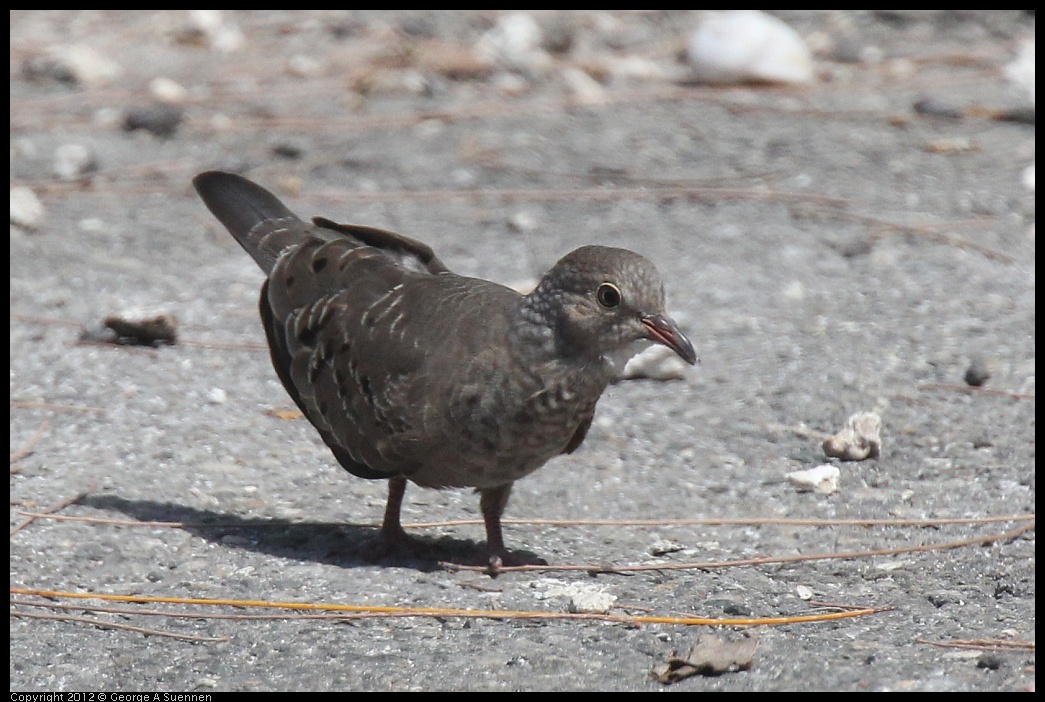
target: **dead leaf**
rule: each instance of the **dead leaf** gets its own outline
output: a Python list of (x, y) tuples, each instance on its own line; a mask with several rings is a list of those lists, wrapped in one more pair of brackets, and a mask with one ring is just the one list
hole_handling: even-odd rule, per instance
[(162, 344), (175, 345), (177, 338), (177, 319), (171, 314), (162, 314), (150, 319), (134, 320), (116, 316), (107, 317), (104, 321), (104, 326), (112, 333), (95, 330), (83, 330), (80, 337), (83, 341), (156, 347)]
[(712, 635), (702, 635), (684, 658), (674, 654), (669, 657), (667, 663), (654, 666), (650, 674), (653, 679), (665, 684), (674, 683), (694, 675), (715, 676), (725, 673), (747, 670), (751, 667), (753, 655), (759, 643), (759, 638), (747, 638), (732, 642), (724, 641)]

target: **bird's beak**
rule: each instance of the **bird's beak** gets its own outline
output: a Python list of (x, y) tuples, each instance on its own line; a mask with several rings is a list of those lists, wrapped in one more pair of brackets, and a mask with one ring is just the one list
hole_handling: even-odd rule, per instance
[(647, 331), (647, 338), (655, 342), (666, 346), (674, 351), (689, 364), (694, 365), (697, 360), (694, 348), (691, 343), (682, 333), (674, 321), (664, 315), (643, 315), (641, 320)]

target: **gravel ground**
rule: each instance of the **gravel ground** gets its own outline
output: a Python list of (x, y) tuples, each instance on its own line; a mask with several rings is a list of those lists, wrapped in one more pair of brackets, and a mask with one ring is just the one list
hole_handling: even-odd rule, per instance
[[(402, 690), (1017, 690), (1034, 689), (1035, 531), (988, 539), (1030, 525), (1035, 503), (1034, 100), (1003, 71), (1034, 31), (1034, 15), (1015, 12), (780, 12), (816, 52), (816, 81), (807, 87), (700, 87), (689, 82), (678, 50), (702, 17), (696, 12), (544, 12), (522, 19), (497, 12), (234, 12), (219, 17), (178, 12), (11, 12), (11, 185), (33, 189), (43, 213), (19, 210), (11, 231), (11, 524), (23, 524), (26, 511), (58, 506), (60, 516), (180, 523), (161, 527), (38, 518), (11, 536), (11, 588), (148, 596), (560, 612), (583, 591), (613, 602), (613, 615), (780, 617), (820, 612), (817, 603), (884, 608), (877, 614), (828, 622), (714, 629), (723, 640), (760, 640), (749, 669), (662, 685), (649, 672), (710, 630), (673, 623), (413, 617), (345, 620), (253, 617), (275, 611), (182, 604), (133, 604), (14, 595), (11, 622), (11, 690), (41, 691)], [(541, 555), (554, 569), (506, 573), (496, 579), (409, 556), (368, 564), (357, 553), (382, 513), (385, 485), (351, 477), (338, 467), (306, 420), (286, 418), (291, 405), (269, 364), (255, 305), (261, 273), (193, 195), (190, 176), (209, 168), (235, 169), (273, 189), (298, 213), (387, 228), (427, 241), (455, 271), (511, 284), (532, 281), (563, 253), (588, 242), (625, 246), (652, 258), (666, 281), (670, 308), (703, 359), (679, 381), (628, 380), (609, 388), (584, 447), (518, 483), (506, 517), (533, 520), (752, 520), (715, 525), (507, 524), (508, 547)], [(820, 443), (858, 411), (883, 419), (880, 457), (843, 464), (836, 493), (799, 492), (785, 475), (826, 462)], [(143, 318), (162, 314), (178, 319), (178, 344), (152, 349), (79, 340), (107, 317)], [(983, 537), (988, 543), (844, 558), (597, 574), (556, 565), (673, 565), (930, 546)], [(478, 499), (469, 492), (410, 488), (404, 521), (476, 519)], [(421, 531), (442, 559), (466, 565), (481, 555), (482, 527), (471, 522)], [(1005, 522), (877, 526), (758, 524), (757, 520), (967, 519), (1008, 516)], [(145, 609), (175, 614), (240, 614), (246, 620), (145, 615)], [(1003, 640), (1006, 646), (942, 647), (967, 640)]]

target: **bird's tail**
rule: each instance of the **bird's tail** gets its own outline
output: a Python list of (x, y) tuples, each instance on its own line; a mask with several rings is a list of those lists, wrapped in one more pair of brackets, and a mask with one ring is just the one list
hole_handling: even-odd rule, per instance
[(193, 185), (206, 206), (228, 230), (266, 273), (270, 273), (281, 252), (288, 247), (300, 242), (303, 231), (309, 227), (270, 192), (249, 180), (234, 174), (216, 171), (207, 171), (193, 177)]

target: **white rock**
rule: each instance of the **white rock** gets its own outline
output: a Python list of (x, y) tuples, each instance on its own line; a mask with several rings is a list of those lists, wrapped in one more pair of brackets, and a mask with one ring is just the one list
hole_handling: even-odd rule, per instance
[(188, 13), (190, 24), (199, 30), (205, 33), (209, 33), (218, 30), (224, 23), (224, 16), (221, 10), (190, 10)]
[(61, 179), (67, 181), (75, 180), (97, 169), (97, 161), (93, 150), (88, 146), (78, 143), (68, 143), (58, 147), (55, 152), (53, 164), (53, 172)]
[(835, 466), (830, 464), (823, 464), (813, 468), (791, 472), (786, 475), (789, 482), (801, 492), (817, 492), (823, 494), (832, 494), (839, 489), (840, 470)]
[(553, 598), (568, 598), (565, 610), (575, 613), (608, 613), (616, 601), (617, 597), (595, 586), (585, 583), (569, 582), (551, 578), (540, 578), (530, 582), (530, 587), (535, 590), (534, 597), (540, 600), (545, 600)]
[(572, 98), (582, 104), (597, 104), (603, 102), (605, 98), (605, 90), (601, 84), (584, 71), (575, 67), (568, 67), (563, 69), (561, 75), (564, 83)]
[(31, 188), (23, 186), (11, 187), (10, 194), (10, 223), (28, 230), (34, 230), (38, 228), (44, 217), (44, 207)]
[(89, 47), (76, 45), (55, 48), (50, 52), (53, 59), (67, 70), (73, 76), (79, 84), (90, 85), (101, 85), (111, 83), (122, 74), (122, 69), (119, 64), (111, 60)]
[(573, 613), (606, 614), (610, 611), (617, 600), (616, 596), (601, 590), (584, 588), (586, 589), (579, 589), (571, 596), (567, 606), (567, 611)]
[(159, 101), (168, 104), (179, 104), (185, 102), (188, 97), (188, 90), (179, 83), (170, 78), (162, 77), (156, 77), (149, 82), (149, 92)]
[(1005, 67), (1005, 74), (1008, 79), (1019, 87), (1028, 91), (1031, 102), (1035, 102), (1035, 38), (1031, 37), (1022, 41), (1018, 50), (1017, 57)]
[(814, 80), (813, 59), (810, 51), (799, 35), (780, 19), (756, 10), (710, 11), (691, 37), (688, 47), (688, 58), (697, 79), (703, 82), (725, 84), (742, 82), (809, 83)]
[(190, 10), (189, 15), (190, 24), (200, 31), (207, 39), (208, 44), (213, 48), (222, 53), (231, 53), (241, 48), (245, 42), (245, 38), (241, 30), (234, 24), (227, 22), (221, 10)]
[(506, 96), (518, 96), (524, 94), (530, 87), (530, 81), (525, 77), (518, 73), (506, 71), (500, 71), (493, 76), (490, 82), (493, 87), (499, 92)]
[(688, 365), (673, 350), (661, 345), (654, 345), (644, 350), (630, 359), (625, 365), (620, 377), (624, 379), (683, 380), (687, 377)]
[(551, 65), (551, 57), (541, 48), (542, 32), (537, 22), (530, 14), (522, 12), (513, 12), (499, 18), (494, 27), (481, 36), (476, 46), (476, 52), (480, 60), (495, 62), (510, 69), (532, 73), (541, 73)]
[(227, 393), (223, 389), (215, 387), (208, 391), (206, 398), (209, 403), (216, 404), (224, 404), (227, 399)]
[(316, 77), (322, 72), (322, 64), (314, 57), (302, 54), (295, 54), (288, 59), (287, 64), (287, 70), (289, 74), (298, 77)]
[(1021, 181), (1025, 188), (1032, 192), (1035, 192), (1035, 164), (1032, 164), (1025, 168), (1021, 176)]
[(538, 220), (535, 214), (528, 210), (520, 210), (509, 216), (507, 224), (512, 229), (518, 232), (524, 233), (532, 231), (538, 227)]

